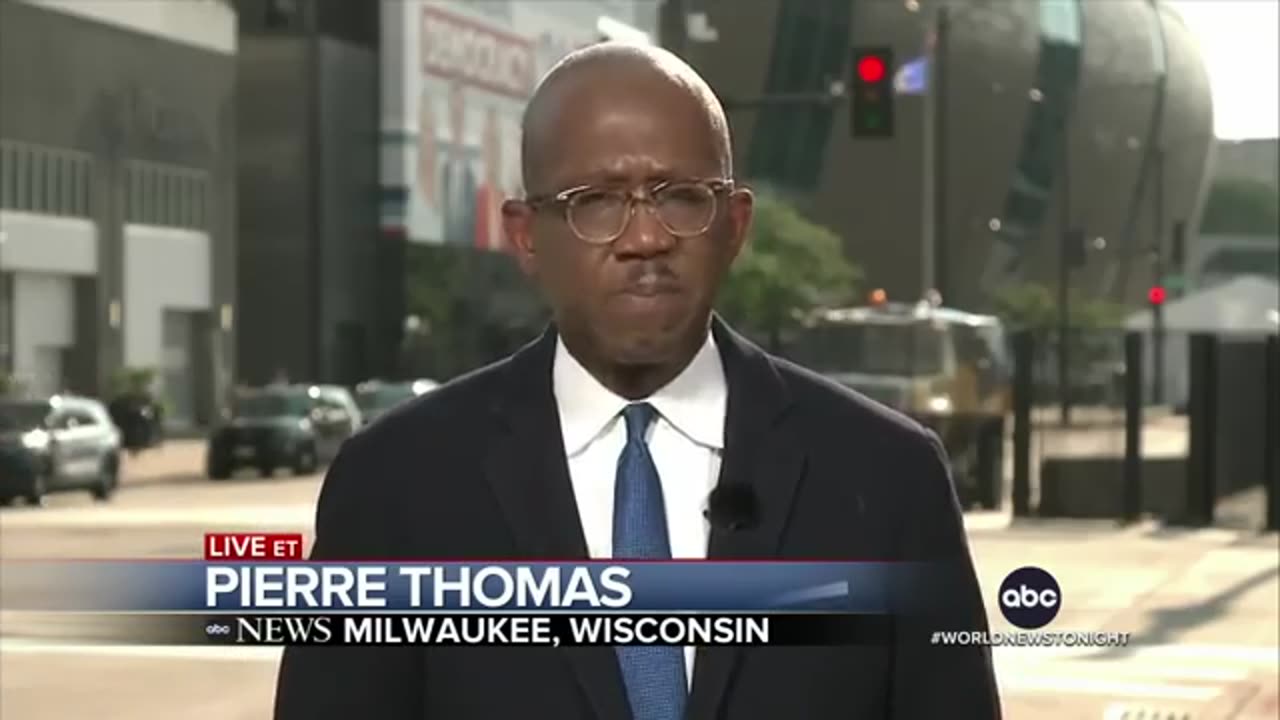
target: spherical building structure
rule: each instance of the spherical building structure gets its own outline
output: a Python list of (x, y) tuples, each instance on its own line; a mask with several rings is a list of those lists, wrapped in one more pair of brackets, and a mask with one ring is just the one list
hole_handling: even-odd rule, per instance
[[(1171, 7), (1150, 0), (966, 0), (947, 3), (936, 0), (752, 0), (686, 0), (666, 3), (663, 20), (664, 42), (702, 72), (729, 107), (739, 177), (785, 190), (811, 219), (838, 232), (873, 286), (887, 289), (889, 297), (916, 298), (931, 286), (941, 290), (946, 304), (976, 309), (988, 306), (993, 288), (1032, 282), (1056, 287), (1065, 275), (1075, 292), (1116, 301), (1142, 302), (1149, 287), (1175, 267), (1179, 248), (1194, 240), (1213, 147), (1212, 107), (1207, 73), (1191, 34)], [(900, 82), (893, 101), (891, 138), (853, 137), (847, 92), (857, 48), (886, 48), (899, 82), (932, 52), (937, 58), (923, 74), (925, 93)]]

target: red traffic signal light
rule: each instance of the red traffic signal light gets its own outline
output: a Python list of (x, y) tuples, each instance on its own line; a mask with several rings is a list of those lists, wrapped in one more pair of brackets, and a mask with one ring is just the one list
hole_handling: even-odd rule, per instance
[(856, 138), (893, 138), (894, 94), (892, 79), (894, 65), (892, 49), (887, 47), (855, 47), (852, 52), (850, 127), (851, 135)]
[(1162, 305), (1166, 299), (1166, 291), (1164, 287), (1160, 286), (1152, 286), (1148, 292), (1148, 300), (1151, 305)]
[(859, 77), (863, 82), (870, 83), (878, 83), (885, 77), (886, 69), (885, 62), (881, 57), (874, 55), (869, 55), (861, 58), (857, 65), (857, 72)]

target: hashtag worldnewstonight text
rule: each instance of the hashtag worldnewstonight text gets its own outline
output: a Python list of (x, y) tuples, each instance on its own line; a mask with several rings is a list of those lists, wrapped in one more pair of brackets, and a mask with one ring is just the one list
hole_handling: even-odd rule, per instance
[(1130, 632), (1075, 631), (1013, 632), (991, 631), (937, 631), (931, 635), (931, 644), (941, 646), (1035, 647), (1123, 647), (1129, 644)]

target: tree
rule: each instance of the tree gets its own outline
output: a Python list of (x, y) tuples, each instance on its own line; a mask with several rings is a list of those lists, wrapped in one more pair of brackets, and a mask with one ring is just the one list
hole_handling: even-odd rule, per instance
[(1052, 327), (1056, 321), (1056, 303), (1053, 295), (1047, 287), (1033, 283), (1009, 286), (998, 289), (993, 299), (995, 312), (1009, 329), (1041, 329)]
[(19, 389), (19, 383), (8, 372), (0, 371), (0, 398), (12, 394), (16, 394)]
[(1213, 183), (1206, 203), (1199, 232), (1207, 234), (1276, 235), (1280, 228), (1280, 191), (1274, 185), (1254, 180), (1225, 178)]
[(401, 374), (408, 378), (422, 375), (445, 379), (493, 361), (513, 351), (535, 336), (548, 319), (547, 310), (521, 274), (512, 258), (503, 253), (480, 251), (467, 246), (413, 244), (408, 247), (406, 255), (406, 314), (413, 319), (413, 328), (408, 328), (401, 351)]
[(853, 299), (861, 279), (861, 271), (845, 257), (840, 238), (834, 233), (805, 219), (780, 195), (765, 189), (757, 193), (754, 218), (747, 244), (731, 271), (720, 296), (718, 311), (743, 332), (766, 341), (772, 351), (779, 351), (785, 331), (795, 327), (804, 312), (817, 307), (844, 304)]
[[(1009, 329), (1048, 330), (1057, 328), (1059, 321), (1056, 295), (1046, 286), (1034, 283), (1002, 287), (994, 296), (995, 313)], [(1118, 327), (1126, 313), (1125, 307), (1109, 301), (1081, 296), (1073, 292), (1070, 300), (1068, 324), (1074, 329), (1086, 331), (1099, 330)]]

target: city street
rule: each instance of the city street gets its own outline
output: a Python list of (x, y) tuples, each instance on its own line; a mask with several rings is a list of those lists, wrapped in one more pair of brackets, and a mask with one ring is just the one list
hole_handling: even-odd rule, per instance
[[(1180, 720), (1259, 720), (1277, 715), (1278, 554), (1275, 537), (1216, 530), (1183, 532), (1147, 527), (1118, 530), (1106, 523), (1038, 523), (1012, 526), (1004, 515), (970, 515), (970, 536), (995, 629), (1013, 630), (999, 615), (994, 595), (1003, 577), (1015, 568), (1031, 564), (1050, 570), (1062, 587), (1064, 608), (1049, 630), (1128, 630), (1133, 638), (1128, 650), (1032, 649), (996, 650), (998, 673), (1009, 718), (1176, 718)], [(180, 710), (185, 720), (237, 720), (267, 717), (278, 654), (272, 650), (243, 652), (214, 648), (134, 648), (77, 646), (65, 631), (8, 612), (0, 615), (0, 716), (8, 720), (71, 718), (167, 720)], [(0, 511), (0, 550), (4, 557), (193, 557), (200, 552), (203, 531), (242, 528), (309, 531), (319, 477), (246, 478), (214, 483), (201, 478), (199, 445), (177, 442), (129, 463), (125, 487), (111, 503), (95, 504), (84, 493), (50, 497), (46, 508), (13, 507)]]

